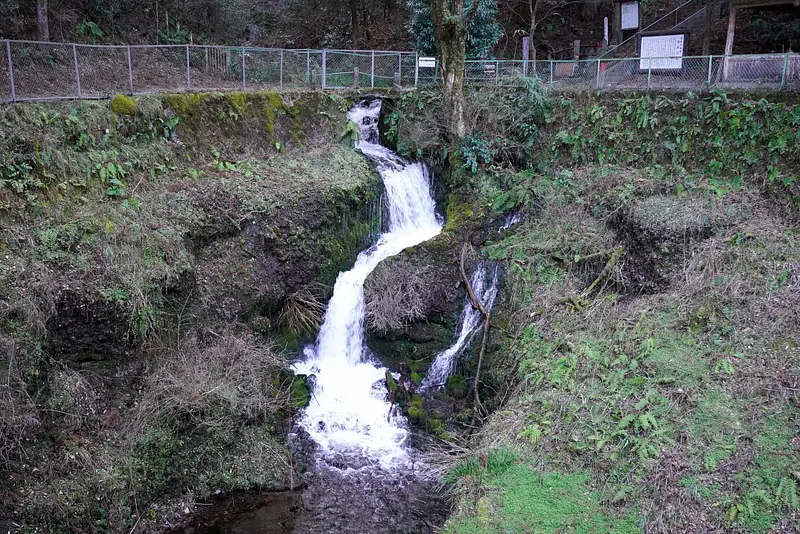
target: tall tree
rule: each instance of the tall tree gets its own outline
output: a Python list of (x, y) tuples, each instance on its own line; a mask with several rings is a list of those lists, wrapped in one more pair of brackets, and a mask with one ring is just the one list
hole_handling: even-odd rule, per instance
[(48, 0), (37, 0), (37, 8), (36, 19), (38, 38), (41, 41), (49, 41), (50, 37), (48, 15)]
[(705, 21), (703, 42), (702, 55), (706, 56), (710, 55), (710, 49), (712, 29), (712, 16), (714, 4), (714, 0), (706, 0), (705, 13)]
[[(534, 37), (539, 26), (552, 15), (557, 15), (559, 10), (563, 9), (572, 4), (584, 3), (584, 0), (528, 0), (529, 23), (528, 34), (530, 38), (530, 59), (535, 61), (537, 52), (534, 42)], [(598, 2), (592, 2), (595, 10)]]
[(452, 143), (458, 142), (465, 134), (466, 127), (464, 119), (464, 92), (465, 58), (470, 25), (477, 13), (481, 10), (482, 0), (431, 0), (431, 19), (437, 54), (438, 65), (443, 91), (443, 100), (445, 115), (445, 127), (448, 140)]
[[(478, 7), (476, 12), (469, 24), (467, 42), (465, 51), (467, 59), (478, 59), (492, 57), (494, 47), (503, 35), (503, 31), (497, 19), (498, 5), (498, 0), (483, 0)], [(414, 40), (414, 49), (424, 55), (436, 55), (436, 48), (431, 17), (431, 0), (408, 0), (408, 6), (411, 12), (411, 34)], [(471, 0), (466, 0), (464, 9), (471, 9)]]
[(351, 33), (352, 45), (354, 49), (358, 49), (359, 37), (359, 1), (357, 0), (350, 0), (349, 5), (351, 20)]

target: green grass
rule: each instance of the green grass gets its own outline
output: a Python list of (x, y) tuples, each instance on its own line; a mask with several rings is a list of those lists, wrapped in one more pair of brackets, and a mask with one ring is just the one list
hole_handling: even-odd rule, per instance
[(507, 469), (501, 474), (489, 479), (487, 487), (492, 503), (484, 508), (487, 513), (473, 518), (464, 518), (449, 522), (444, 529), (448, 534), (507, 533), (547, 534), (555, 532), (581, 534), (631, 534), (640, 532), (635, 517), (630, 514), (616, 515), (603, 509), (601, 495), (589, 485), (590, 474), (586, 472), (564, 474), (549, 472), (540, 473), (525, 465), (517, 465)]

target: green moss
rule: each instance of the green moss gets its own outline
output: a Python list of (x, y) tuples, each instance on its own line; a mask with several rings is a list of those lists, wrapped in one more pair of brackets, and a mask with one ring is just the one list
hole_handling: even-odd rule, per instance
[(465, 398), (467, 396), (468, 386), (466, 379), (462, 376), (457, 375), (453, 375), (447, 378), (446, 389), (449, 394), (456, 398), (461, 399)]
[(307, 407), (310, 401), (311, 395), (311, 389), (308, 383), (308, 377), (305, 375), (297, 375), (292, 378), (290, 395), (291, 394), (292, 405), (297, 409), (301, 409)]
[(138, 113), (138, 103), (132, 98), (121, 94), (117, 94), (112, 99), (110, 103), (111, 109), (116, 115), (121, 116), (132, 117)]
[(466, 222), (469, 218), (473, 216), (473, 208), (467, 203), (458, 201), (454, 195), (450, 197), (446, 210), (446, 216), (445, 231), (451, 231), (457, 229)]
[(411, 400), (411, 403), (408, 410), (408, 415), (411, 420), (417, 422), (423, 422), (426, 417), (423, 400), (419, 395), (414, 395)]

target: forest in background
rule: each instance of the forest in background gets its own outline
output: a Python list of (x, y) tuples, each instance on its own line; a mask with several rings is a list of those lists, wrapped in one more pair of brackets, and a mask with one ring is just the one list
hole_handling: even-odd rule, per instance
[[(30, 39), (92, 43), (159, 44), (200, 43), (292, 48), (349, 48), (353, 49), (424, 50), (433, 46), (432, 33), (420, 29), (420, 25), (430, 27), (428, 2), (424, 0), (349, 0), (345, 2), (325, 0), (153, 0), (146, 2), (130, 0), (4, 0), (0, 28), (0, 39)], [(522, 58), (522, 37), (530, 34), (539, 58), (571, 49), (574, 40), (581, 39), (583, 46), (599, 44), (602, 39), (603, 17), (613, 18), (613, 2), (609, 0), (484, 0), (477, 21), (483, 29), (480, 57)], [(779, 52), (797, 48), (800, 43), (800, 18), (794, 13), (746, 10), (738, 16), (736, 53)], [(643, 24), (655, 20), (684, 2), (676, 0), (646, 0), (641, 3)], [(722, 53), (726, 20), (722, 17), (715, 19), (712, 54)], [(698, 9), (704, 5), (698, 0)]]

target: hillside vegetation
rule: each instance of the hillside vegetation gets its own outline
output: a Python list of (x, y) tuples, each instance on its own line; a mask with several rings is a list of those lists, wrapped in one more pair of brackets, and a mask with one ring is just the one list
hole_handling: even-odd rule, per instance
[[(456, 503), (445, 533), (528, 532), (794, 532), (800, 530), (800, 384), (798, 273), (800, 257), (797, 204), (800, 107), (771, 96), (759, 99), (715, 93), (696, 95), (547, 96), (533, 87), (472, 92), (469, 96), (472, 129), (450, 161), (448, 174), (455, 191), (450, 201), (448, 226), (466, 216), (496, 220), (516, 212), (522, 221), (505, 232), (489, 234), (481, 249), (484, 258), (499, 262), (507, 275), (500, 306), (493, 313), (488, 359), (482, 371), (481, 398), (493, 412), (466, 442), (458, 438), (470, 429), (449, 421), (456, 446), (442, 458)], [(425, 133), (438, 114), (435, 95), (407, 96), (390, 118), (401, 150), (443, 156)], [(456, 369), (468, 382), (475, 375), (475, 353)]]
[(285, 446), (285, 431), (296, 409), (305, 405), (309, 390), (286, 369), (299, 341), (316, 329), (329, 286), (377, 230), (380, 180), (364, 159), (341, 140), (348, 104), (343, 98), (311, 93), (188, 94), (184, 95), (59, 104), (23, 104), (0, 108), (0, 473), (0, 529), (16, 532), (115, 532), (150, 531), (214, 492), (248, 488), (292, 489), (298, 468)]

